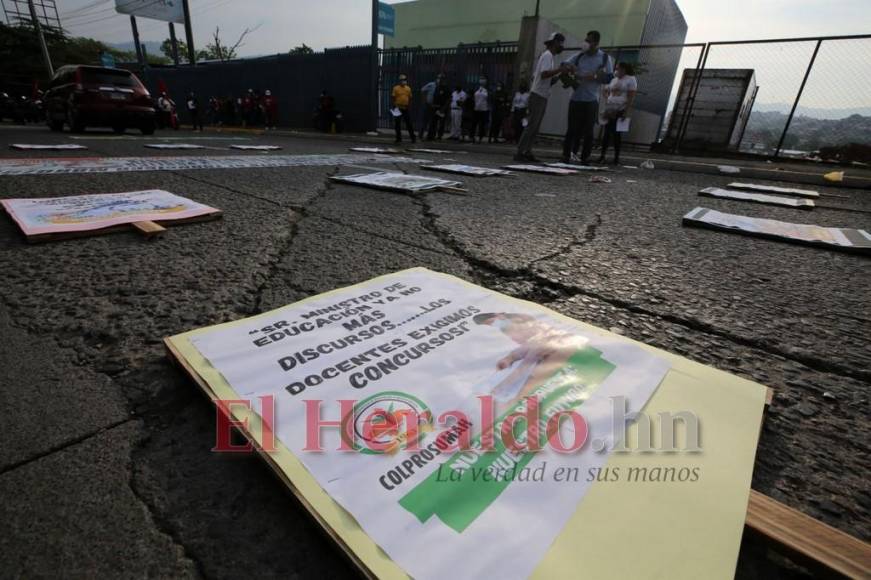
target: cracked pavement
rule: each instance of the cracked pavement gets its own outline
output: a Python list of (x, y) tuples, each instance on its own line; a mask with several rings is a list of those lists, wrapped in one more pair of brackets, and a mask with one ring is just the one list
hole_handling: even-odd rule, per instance
[[(9, 218), (0, 215), (0, 400), (8, 416), (0, 428), (0, 488), (3, 498), (0, 517), (10, 528), (0, 541), (5, 577), (130, 577), (350, 577), (356, 573), (259, 458), (213, 454), (214, 410), (193, 384), (166, 359), (161, 340), (165, 336), (270, 310), (308, 296), (416, 265), (448, 273), (772, 387), (776, 395), (763, 427), (752, 487), (861, 539), (871, 538), (871, 507), (866, 490), (869, 461), (868, 387), (871, 380), (869, 258), (680, 226), (682, 216), (698, 204), (733, 213), (823, 225), (869, 228), (869, 191), (820, 188), (829, 206), (810, 212), (696, 197), (699, 188), (729, 184), (731, 178), (674, 171), (618, 169), (611, 184), (590, 184), (587, 176), (560, 177), (525, 174), (510, 178), (467, 178), (468, 196), (443, 193), (400, 195), (329, 182), (328, 176), (361, 172), (360, 166), (308, 167), (0, 177), (1, 197), (37, 197), (162, 188), (224, 210), (219, 221), (170, 228), (164, 238), (149, 242), (131, 232), (28, 246)], [(60, 156), (239, 155), (240, 151), (148, 151), (140, 138), (112, 139), (90, 134), (85, 152), (62, 152)], [(345, 153), (355, 143), (333, 138), (292, 138), (269, 134), (242, 139), (285, 147), (281, 154)], [(510, 150), (497, 154), (465, 144), (466, 153), (412, 156), (497, 167), (509, 162)], [(2, 128), (3, 158), (24, 156), (4, 148), (8, 142), (71, 142), (46, 130)], [(765, 554), (749, 548), (741, 552), (739, 576), (759, 569)], [(219, 134), (207, 133), (210, 147), (227, 147)], [(376, 167), (411, 172), (415, 165), (395, 163)], [(774, 566), (772, 574), (797, 574), (796, 570)]]

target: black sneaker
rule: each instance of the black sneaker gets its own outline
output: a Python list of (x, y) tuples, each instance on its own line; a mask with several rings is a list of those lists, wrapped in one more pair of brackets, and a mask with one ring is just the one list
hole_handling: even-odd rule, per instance
[(523, 162), (527, 161), (527, 159), (525, 155), (517, 154), (512, 159), (516, 162)]
[(541, 163), (541, 161), (532, 154), (527, 154), (525, 157), (525, 161), (529, 162), (530, 163)]

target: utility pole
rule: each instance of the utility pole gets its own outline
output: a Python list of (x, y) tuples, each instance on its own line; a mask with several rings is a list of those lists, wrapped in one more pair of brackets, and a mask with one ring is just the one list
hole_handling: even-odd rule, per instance
[(142, 48), (140, 41), (138, 30), (137, 23), (134, 15), (131, 15), (130, 18), (131, 25), (135, 48), (138, 62), (140, 66), (144, 67), (144, 58)]
[(183, 8), (185, 23), (185, 30), (188, 52), (188, 61), (192, 66), (196, 64), (196, 58), (193, 38), (189, 0), (183, 0)]
[(37, 33), (40, 44), (44, 62), (50, 79), (54, 76), (54, 71), (42, 28), (37, 16), (37, 15), (33, 0), (28, 0), (29, 9), (33, 25)]
[(538, 17), (540, 16), (540, 0), (536, 0), (536, 3), (535, 16)]
[(171, 44), (171, 50), (172, 56), (175, 66), (179, 66), (179, 54), (177, 40), (175, 32), (174, 23), (169, 21), (169, 29)]
[(378, 44), (379, 4), (379, 0), (372, 0), (372, 19), (371, 42), (370, 75), (370, 116), (372, 124), (372, 130), (377, 132), (378, 126), (379, 96), (378, 85), (379, 73)]

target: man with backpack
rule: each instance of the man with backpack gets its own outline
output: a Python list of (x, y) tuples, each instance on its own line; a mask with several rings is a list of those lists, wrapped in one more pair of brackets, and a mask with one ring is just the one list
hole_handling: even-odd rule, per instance
[[(575, 86), (569, 107), (567, 129), (563, 145), (563, 162), (587, 163), (591, 154), (594, 140), (594, 129), (598, 119), (599, 101), (602, 85), (608, 84), (613, 77), (613, 65), (608, 55), (599, 48), (601, 34), (594, 30), (588, 33), (582, 47), (582, 51), (567, 62), (574, 73)], [(581, 150), (580, 158), (577, 154)]]

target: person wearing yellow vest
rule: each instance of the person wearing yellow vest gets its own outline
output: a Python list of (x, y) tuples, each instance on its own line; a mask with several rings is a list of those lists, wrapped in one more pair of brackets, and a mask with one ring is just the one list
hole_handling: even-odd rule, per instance
[(410, 109), (412, 96), (412, 91), (408, 84), (407, 76), (404, 74), (399, 75), (399, 84), (393, 86), (392, 95), (393, 110), (391, 112), (394, 117), (395, 130), (396, 136), (396, 143), (401, 143), (402, 139), (401, 128), (404, 119), (412, 144), (416, 142), (415, 132), (413, 126), (410, 113)]

